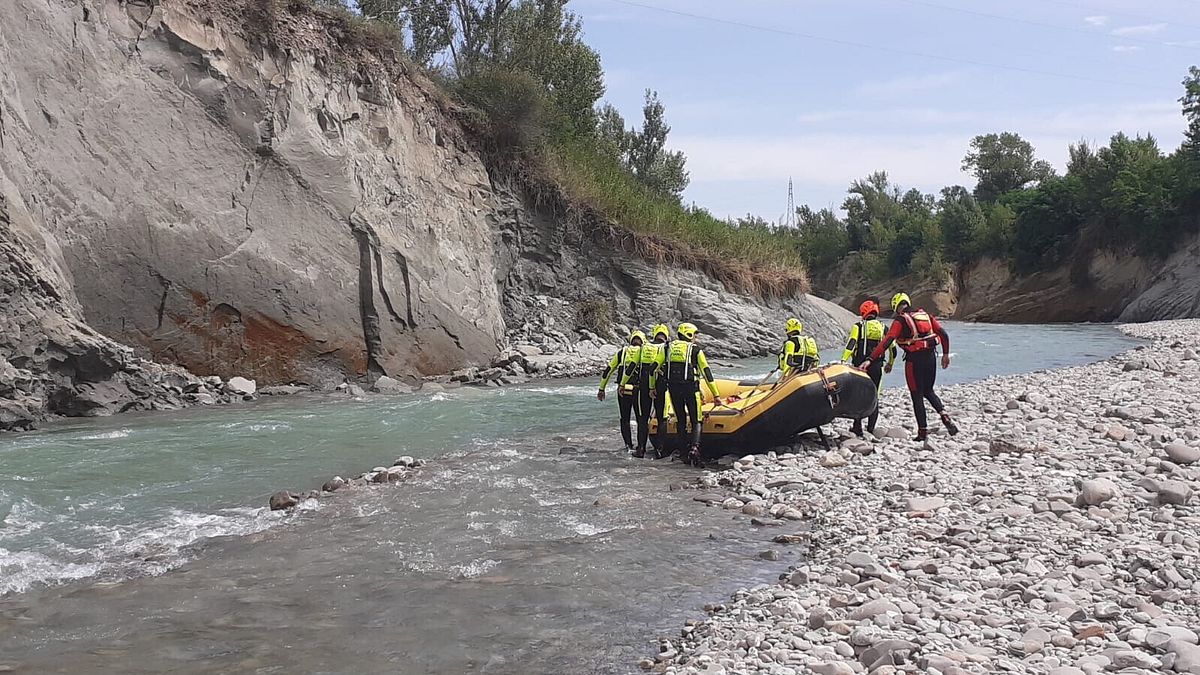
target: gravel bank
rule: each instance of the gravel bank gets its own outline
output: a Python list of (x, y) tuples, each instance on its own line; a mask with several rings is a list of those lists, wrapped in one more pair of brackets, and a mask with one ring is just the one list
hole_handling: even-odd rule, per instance
[(963, 430), (956, 438), (940, 433), (922, 448), (911, 441), (911, 415), (904, 391), (888, 391), (883, 424), (904, 422), (910, 429), (881, 427), (886, 437), (869, 443), (843, 437), (839, 450), (741, 459), (732, 469), (702, 476), (700, 500), (782, 524), (776, 541), (802, 544), (786, 553), (804, 562), (782, 574), (779, 584), (743, 589), (671, 640), (641, 666), (663, 673), (943, 673), (1029, 672), (1055, 674), (1200, 672), (1200, 424), (1200, 319), (1124, 326), (1123, 331), (1154, 342), (1098, 364), (948, 387), (941, 393)]

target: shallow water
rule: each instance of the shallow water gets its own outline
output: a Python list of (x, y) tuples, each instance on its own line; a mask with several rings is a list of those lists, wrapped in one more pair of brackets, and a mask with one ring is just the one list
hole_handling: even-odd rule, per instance
[[(668, 631), (731, 588), (773, 577), (797, 551), (768, 544), (777, 529), (759, 530), (725, 512), (704, 507), (667, 485), (694, 475), (680, 466), (622, 458), (612, 426), (615, 404), (594, 401), (594, 381), (542, 383), (500, 390), (464, 388), (436, 394), (346, 400), (293, 398), (241, 406), (63, 423), (45, 431), (0, 438), (0, 659), (39, 672), (120, 671), (369, 672), (627, 672), (657, 632)], [(939, 376), (949, 382), (1093, 361), (1135, 344), (1108, 326), (991, 326), (950, 324), (956, 364)], [(404, 454), (435, 460), (413, 482), (349, 493), (287, 516), (261, 509), (268, 495), (279, 487), (310, 488), (336, 473), (354, 474)], [(733, 378), (765, 373), (767, 360), (753, 360), (720, 369)], [(778, 547), (785, 561), (761, 563), (754, 554)], [(903, 385), (898, 372), (886, 384)]]

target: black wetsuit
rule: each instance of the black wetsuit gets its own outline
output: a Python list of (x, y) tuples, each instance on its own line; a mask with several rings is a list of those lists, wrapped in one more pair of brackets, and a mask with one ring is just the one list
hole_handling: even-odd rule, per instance
[(927, 428), (927, 415), (923, 400), (927, 400), (939, 415), (944, 412), (944, 406), (934, 389), (937, 371), (937, 352), (934, 348), (925, 350), (907, 353), (905, 357), (905, 368), (906, 378), (918, 426), (922, 430)]
[(650, 375), (650, 368), (643, 367), (637, 394), (637, 405), (635, 411), (638, 423), (637, 446), (639, 450), (645, 450), (649, 437), (649, 422), (652, 415), (656, 418), (659, 429), (665, 429), (665, 389), (660, 381), (657, 385), (658, 391), (656, 396), (651, 396)]
[[(631, 427), (631, 421), (634, 411), (638, 407), (639, 399), (639, 394), (635, 392), (629, 395), (624, 395), (618, 392), (618, 400), (620, 415), (620, 431), (626, 447), (633, 447)], [(639, 427), (639, 436), (642, 431)]]
[[(699, 418), (699, 402), (700, 394), (698, 381), (693, 380), (689, 382), (669, 383), (668, 390), (676, 417), (677, 427), (676, 431), (681, 448), (699, 445), (702, 429)], [(688, 431), (689, 427), (692, 433), (690, 441)], [(665, 430), (665, 424), (659, 428)]]

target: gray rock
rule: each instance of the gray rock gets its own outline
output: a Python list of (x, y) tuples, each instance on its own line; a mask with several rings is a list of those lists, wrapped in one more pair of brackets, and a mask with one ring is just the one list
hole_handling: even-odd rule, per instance
[(413, 388), (386, 375), (378, 377), (371, 388), (373, 392), (387, 394), (403, 394), (412, 393)]
[(1092, 506), (1102, 504), (1119, 496), (1120, 492), (1115, 483), (1105, 478), (1099, 478), (1082, 481), (1078, 498), (1079, 503)]
[(255, 380), (239, 377), (230, 378), (224, 385), (225, 391), (231, 394), (242, 396), (251, 396), (255, 394), (257, 390), (257, 384)]
[(877, 560), (869, 554), (863, 552), (855, 551), (848, 554), (845, 559), (845, 563), (850, 566), (856, 568), (863, 568), (878, 564)]
[(416, 460), (411, 456), (401, 456), (395, 460), (393, 466), (406, 467), (411, 467), (415, 466)]
[(285, 490), (274, 493), (269, 500), (269, 506), (272, 511), (289, 509), (295, 507), (299, 502), (299, 497), (291, 492)]
[(323, 483), (322, 490), (331, 493), (343, 488), (346, 484), (345, 480), (339, 476), (337, 476)]
[(819, 463), (821, 467), (832, 468), (845, 466), (847, 463), (846, 459), (839, 453), (830, 451), (821, 456)]
[(1155, 491), (1158, 502), (1162, 504), (1183, 505), (1187, 503), (1192, 493), (1192, 489), (1190, 485), (1184, 481), (1172, 480), (1158, 482)]
[(1169, 457), (1172, 462), (1181, 465), (1189, 465), (1200, 461), (1200, 448), (1188, 446), (1182, 443), (1169, 443), (1164, 448), (1165, 454)]
[(946, 505), (946, 501), (939, 497), (929, 497), (927, 498), (907, 498), (905, 501), (905, 510), (912, 512), (927, 512), (936, 510), (942, 508)]
[(1174, 657), (1172, 668), (1175, 672), (1196, 675), (1200, 675), (1200, 646), (1193, 643), (1181, 640), (1172, 640), (1164, 646), (1164, 651)]
[(1163, 648), (1170, 642), (1174, 640), (1195, 645), (1198, 644), (1198, 637), (1196, 632), (1189, 628), (1178, 626), (1164, 626), (1150, 630), (1146, 637), (1145, 643), (1152, 648)]
[(347, 386), (346, 390), (349, 395), (356, 398), (365, 396), (367, 394), (363, 388), (356, 384), (351, 383)]
[(1117, 670), (1128, 668), (1156, 669), (1161, 666), (1160, 660), (1146, 653), (1135, 650), (1121, 650), (1112, 655), (1111, 660), (1111, 668)]
[(880, 598), (866, 603), (853, 609), (849, 615), (850, 620), (860, 621), (864, 619), (869, 619), (888, 612), (899, 614), (900, 611), (896, 604), (884, 598)]
[(870, 671), (886, 665), (900, 665), (906, 663), (910, 652), (918, 646), (914, 643), (900, 639), (885, 639), (875, 642), (860, 654), (858, 661)]
[(1115, 618), (1121, 616), (1121, 607), (1115, 603), (1109, 602), (1097, 603), (1093, 610), (1093, 614), (1096, 618), (1104, 620)]

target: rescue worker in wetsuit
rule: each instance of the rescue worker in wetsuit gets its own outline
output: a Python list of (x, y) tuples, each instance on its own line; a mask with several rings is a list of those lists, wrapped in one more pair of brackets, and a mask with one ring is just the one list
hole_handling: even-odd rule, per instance
[[(715, 400), (720, 397), (705, 355), (693, 342), (698, 330), (694, 324), (685, 322), (679, 325), (676, 332), (677, 339), (668, 343), (661, 377), (665, 379), (666, 386), (675, 413), (681, 458), (686, 462), (699, 465), (701, 461), (699, 446), (702, 427), (700, 413), (701, 402), (700, 379), (704, 379)], [(666, 448), (666, 424), (659, 426), (660, 447)], [(690, 440), (688, 436), (688, 423), (691, 430)]]
[(787, 337), (778, 356), (778, 367), (784, 377), (793, 371), (803, 372), (819, 365), (820, 357), (818, 346), (813, 338), (803, 334), (803, 324), (794, 317), (787, 320), (785, 327)]
[[(862, 366), (884, 338), (886, 330), (882, 322), (878, 319), (879, 309), (878, 304), (873, 300), (867, 300), (859, 306), (861, 321), (855, 324), (852, 328), (841, 360), (855, 366)], [(877, 386), (877, 402), (881, 387), (882, 374), (891, 372), (896, 355), (896, 347), (893, 343), (886, 349), (888, 357), (886, 365), (881, 361), (874, 361), (867, 373)], [(867, 431), (874, 433), (879, 415), (879, 403), (870, 415), (867, 424)], [(862, 418), (854, 420), (852, 431), (857, 436), (863, 436)]]
[(895, 317), (889, 330), (880, 344), (876, 346), (867, 361), (862, 364), (863, 369), (869, 371), (872, 366), (894, 342), (905, 352), (905, 373), (918, 426), (916, 441), (923, 442), (927, 437), (927, 415), (924, 402), (928, 401), (939, 415), (945, 427), (952, 436), (959, 432), (934, 390), (937, 368), (937, 346), (940, 341), (942, 348), (941, 368), (948, 368), (950, 363), (948, 335), (936, 318), (921, 309), (912, 309), (910, 297), (904, 293), (897, 293), (892, 300), (892, 306)]
[(639, 376), (637, 417), (638, 423), (637, 446), (633, 455), (638, 458), (644, 457), (649, 436), (649, 421), (652, 414), (655, 416), (659, 429), (665, 428), (665, 381), (657, 375), (665, 361), (667, 344), (670, 340), (670, 329), (664, 324), (658, 324), (653, 328), (650, 342), (643, 345), (640, 352), (640, 371)]
[(640, 365), (641, 349), (646, 340), (644, 334), (639, 330), (634, 330), (629, 337), (629, 344), (613, 355), (603, 372), (597, 397), (600, 401), (605, 400), (605, 393), (610, 377), (615, 377), (620, 415), (620, 429), (627, 452), (633, 452), (633, 445), (631, 429), (631, 418), (638, 401), (637, 387), (640, 381)]

